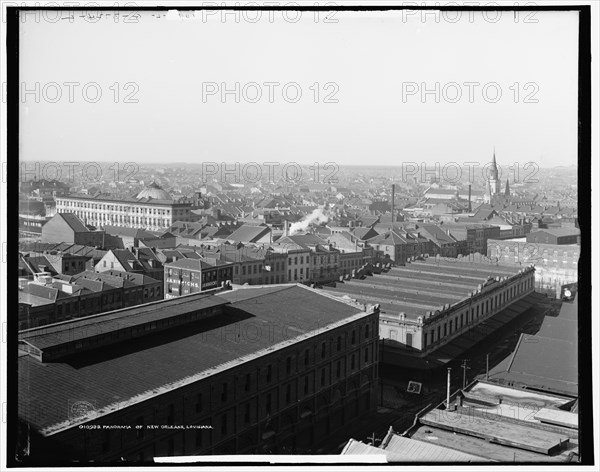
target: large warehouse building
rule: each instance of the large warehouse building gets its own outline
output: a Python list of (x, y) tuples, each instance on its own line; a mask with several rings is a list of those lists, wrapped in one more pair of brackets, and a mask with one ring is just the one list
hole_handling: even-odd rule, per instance
[(302, 285), (280, 285), (185, 296), (27, 330), (19, 333), (19, 409), (21, 454), (30, 458), (54, 456), (64, 460), (127, 461), (147, 461), (156, 456), (247, 453), (294, 453), (314, 450), (320, 440), (375, 411), (378, 370), (378, 306), (369, 306), (364, 310)]
[(436, 258), (414, 260), (405, 266), (393, 268), (388, 272), (361, 280), (353, 279), (338, 283), (333, 287), (323, 287), (331, 294), (363, 304), (370, 303), (379, 303), (381, 307), (379, 334), (385, 341), (384, 363), (401, 364), (406, 362), (415, 367), (415, 358), (428, 360), (422, 367), (435, 367), (452, 359), (491, 333), (488, 322), (486, 330), (479, 329), (483, 322), (497, 316), (503, 317), (499, 324), (510, 321), (532, 305), (526, 298), (534, 289), (534, 269), (530, 267), (521, 268), (457, 259)]

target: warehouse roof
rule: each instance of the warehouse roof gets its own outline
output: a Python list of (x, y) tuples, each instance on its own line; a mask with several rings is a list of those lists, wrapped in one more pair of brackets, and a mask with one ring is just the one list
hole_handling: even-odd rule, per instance
[[(252, 299), (251, 289), (240, 290), (247, 297), (229, 302), (228, 298), (237, 298), (231, 294), (183, 298), (173, 305), (171, 300), (155, 303), (152, 311), (163, 316), (171, 310), (196, 310), (198, 303), (229, 304), (222, 314), (157, 333), (151, 333), (142, 338), (114, 345), (109, 349), (98, 349), (77, 357), (65, 358), (60, 362), (42, 363), (30, 356), (22, 356), (18, 358), (19, 392), (19, 416), (45, 434), (51, 434), (87, 421), (99, 415), (104, 415), (199, 380), (329, 329), (368, 316), (359, 309), (303, 286), (287, 285)], [(79, 401), (87, 402), (94, 407), (88, 416), (71, 418), (68, 405)], [(93, 316), (85, 320), (78, 320), (47, 327), (48, 332), (76, 330), (79, 325), (94, 322)], [(96, 319), (115, 317), (114, 313), (100, 316)], [(147, 307), (138, 309), (143, 317)], [(124, 311), (135, 312), (136, 307)]]
[(352, 279), (322, 288), (336, 296), (346, 296), (360, 303), (380, 303), (383, 317), (388, 313), (395, 315), (403, 311), (409, 320), (425, 315), (429, 311), (434, 311), (447, 304), (453, 305), (467, 299), (473, 291), (490, 280), (490, 277), (509, 277), (517, 275), (521, 267), (517, 266), (507, 266), (488, 263), (469, 262), (466, 256), (464, 262), (460, 259), (429, 258), (422, 261), (415, 261), (399, 267), (394, 267), (389, 272), (362, 279)]

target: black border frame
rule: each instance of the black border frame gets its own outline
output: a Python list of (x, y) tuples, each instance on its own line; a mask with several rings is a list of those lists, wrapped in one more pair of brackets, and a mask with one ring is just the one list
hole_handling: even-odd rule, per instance
[[(292, 7), (206, 6), (136, 6), (133, 11), (164, 11), (170, 10), (191, 11), (209, 10), (322, 11), (387, 11), (410, 10), (471, 11), (579, 11), (578, 92), (578, 216), (581, 233), (581, 248), (579, 266), (578, 312), (579, 406), (580, 429), (579, 435), (580, 465), (594, 465), (594, 459), (592, 370), (585, 361), (592, 361), (591, 224), (591, 138), (591, 5), (521, 6), (494, 6), (490, 8), (454, 6), (296, 6)], [(22, 7), (7, 6), (7, 39), (6, 43), (7, 61), (7, 221), (18, 221), (19, 139), (19, 12), (42, 10), (55, 11), (132, 11), (130, 7)], [(190, 467), (194, 464), (119, 463), (76, 463), (64, 461), (50, 461), (43, 463), (17, 461), (14, 454), (17, 446), (17, 435), (9, 433), (18, 428), (17, 361), (17, 324), (10, 315), (7, 330), (7, 430), (6, 451), (8, 467), (87, 467), (110, 466), (133, 467), (145, 466), (168, 467)], [(11, 250), (18, 248), (18, 227), (7, 225), (7, 274), (16, 273), (18, 266), (17, 258), (11, 257)], [(255, 462), (231, 461), (227, 462), (204, 462), (193, 465), (207, 467), (241, 465), (260, 467), (275, 465), (267, 462)], [(7, 291), (7, 313), (18, 312), (18, 291), (9, 289), (17, 283), (11, 282)], [(468, 465), (477, 467), (484, 464), (434, 463), (420, 463), (403, 462), (376, 465), (399, 466), (422, 465), (438, 466), (449, 465)], [(506, 463), (506, 465), (544, 465), (549, 467), (564, 466), (566, 463)], [(329, 469), (356, 465), (368, 468), (369, 464), (359, 463), (325, 464)], [(288, 467), (302, 465), (315, 467), (318, 463), (279, 464)]]

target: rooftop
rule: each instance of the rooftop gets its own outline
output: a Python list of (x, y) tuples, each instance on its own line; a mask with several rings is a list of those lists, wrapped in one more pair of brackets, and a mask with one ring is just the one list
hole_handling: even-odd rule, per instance
[(578, 395), (578, 361), (577, 296), (574, 302), (564, 302), (558, 317), (546, 316), (538, 332), (534, 335), (522, 334), (513, 352), (490, 371), (490, 380), (499, 383), (521, 385), (543, 391), (574, 396)]
[(429, 311), (434, 311), (447, 304), (453, 305), (469, 297), (473, 291), (493, 278), (500, 277), (509, 277), (517, 275), (521, 267), (499, 265), (481, 262), (469, 262), (467, 256), (464, 263), (461, 259), (448, 259), (431, 257), (422, 261), (418, 260), (399, 267), (394, 267), (386, 273), (371, 276), (364, 279), (352, 279), (335, 284), (335, 287), (323, 287), (323, 289), (337, 296), (347, 296), (361, 303), (380, 303), (382, 317), (389, 315), (395, 316), (402, 312), (410, 319), (416, 320), (420, 316), (424, 316)]
[[(112, 345), (110, 349), (97, 349), (78, 356), (65, 357), (57, 362), (42, 363), (30, 355), (19, 356), (19, 416), (47, 435), (86, 422), (98, 415), (104, 415), (196, 381), (266, 354), (313, 335), (368, 315), (355, 307), (301, 285), (286, 285), (277, 287), (246, 288), (212, 295), (183, 297), (30, 330), (25, 335), (28, 341), (40, 346), (61, 342), (61, 338), (85, 335), (83, 331), (100, 324), (131, 324), (150, 317), (160, 319), (181, 312), (196, 310), (208, 304), (225, 306), (220, 315), (189, 323), (158, 333), (150, 333), (141, 338)], [(70, 418), (67, 405), (77, 401), (86, 401), (93, 404), (95, 410), (84, 417)], [(270, 333), (260, 336), (242, 336), (241, 333)]]
[[(489, 461), (514, 462), (526, 463), (533, 462), (569, 462), (578, 456), (578, 424), (575, 414), (569, 411), (573, 398), (545, 394), (483, 382), (476, 382), (459, 394), (451, 397), (451, 409), (446, 409), (441, 405), (429, 411), (419, 418), (417, 428), (410, 432), (411, 439), (450, 448), (464, 453), (475, 454)], [(457, 395), (463, 395), (462, 407), (458, 401)]]

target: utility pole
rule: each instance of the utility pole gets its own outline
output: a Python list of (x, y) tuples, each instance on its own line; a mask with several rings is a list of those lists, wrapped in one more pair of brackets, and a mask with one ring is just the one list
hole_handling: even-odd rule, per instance
[(490, 353), (486, 354), (486, 380), (489, 380), (489, 354)]
[(465, 389), (466, 385), (466, 378), (467, 364), (467, 360), (465, 359), (462, 364), (463, 374), (463, 379), (462, 386), (463, 390)]
[(450, 403), (451, 383), (451, 368), (447, 368), (447, 394), (446, 405), (446, 409), (450, 409)]

